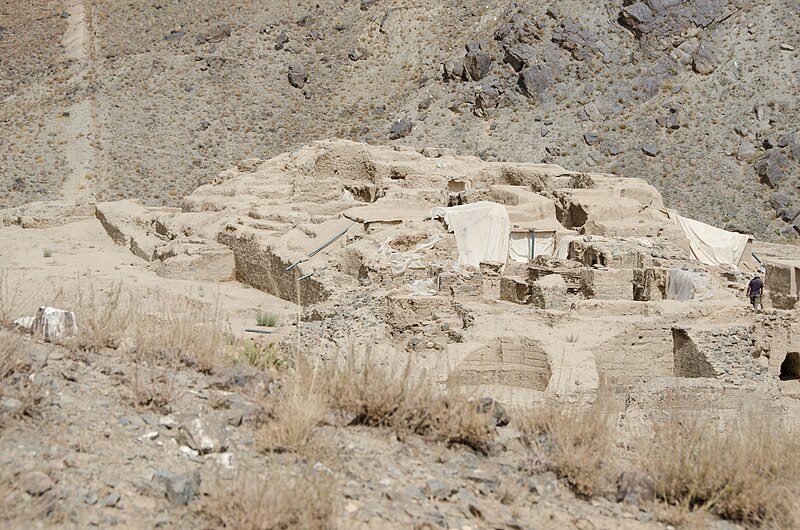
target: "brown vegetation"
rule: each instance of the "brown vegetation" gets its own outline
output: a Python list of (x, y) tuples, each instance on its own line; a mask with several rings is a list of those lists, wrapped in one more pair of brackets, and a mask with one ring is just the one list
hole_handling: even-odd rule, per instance
[(0, 398), (4, 399), (0, 407), (0, 427), (8, 417), (32, 416), (37, 412), (46, 396), (45, 390), (32, 372), (31, 360), (22, 352), (22, 341), (18, 335), (5, 331), (0, 330)]
[(293, 474), (276, 464), (263, 475), (253, 471), (243, 472), (230, 484), (214, 488), (214, 492), (205, 505), (205, 513), (214, 521), (225, 528), (240, 530), (256, 530), (302, 528), (312, 530), (334, 528), (334, 500), (336, 493), (335, 483), (323, 472), (310, 471), (304, 474)]
[(654, 479), (656, 494), (663, 501), (687, 510), (701, 510), (755, 527), (780, 528), (795, 528), (798, 518), (796, 497), (800, 492), (800, 463), (795, 457), (800, 449), (800, 443), (795, 436), (785, 430), (752, 422), (747, 422), (720, 433), (715, 426), (692, 421), (680, 421), (674, 419), (665, 424), (657, 426), (652, 443), (644, 443), (638, 457), (638, 465)]
[(545, 406), (534, 410), (520, 418), (520, 429), (526, 434), (532, 452), (530, 464), (530, 471), (534, 472), (547, 470), (555, 472), (559, 477), (565, 479), (574, 492), (583, 496), (590, 496), (601, 493), (607, 489), (612, 475), (611, 461), (612, 449), (608, 419), (597, 407), (586, 411), (550, 406)]

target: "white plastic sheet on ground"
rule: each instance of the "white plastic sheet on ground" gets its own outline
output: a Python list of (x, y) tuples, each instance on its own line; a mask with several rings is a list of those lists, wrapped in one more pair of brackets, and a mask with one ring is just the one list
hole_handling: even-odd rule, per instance
[(533, 258), (542, 255), (550, 256), (554, 255), (555, 249), (555, 235), (551, 232), (511, 232), (509, 240), (509, 255), (511, 259), (517, 262), (526, 262)]
[(439, 234), (432, 235), (425, 241), (417, 244), (413, 251), (405, 252), (401, 252), (394, 249), (390, 246), (391, 238), (387, 238), (381, 245), (380, 252), (389, 262), (390, 268), (394, 276), (402, 274), (409, 268), (416, 269), (420, 269), (425, 268), (425, 262), (424, 257), (420, 252), (430, 249), (444, 237)]
[(692, 258), (705, 264), (714, 266), (727, 265), (737, 268), (741, 260), (749, 239), (747, 235), (726, 231), (701, 222), (683, 217), (677, 214), (672, 214), (676, 222), (682, 229), (689, 240)]
[(509, 254), (509, 242), (510, 224), (508, 214), (504, 205), (486, 201), (482, 201), (477, 203), (444, 208), (438, 207), (431, 210), (431, 218), (443, 218), (448, 227), (455, 235), (459, 253), (459, 262), (465, 266), (479, 267), (480, 263), (489, 261), (505, 263)]
[(709, 278), (703, 272), (676, 268), (671, 268), (669, 274), (667, 284), (667, 299), (672, 300), (684, 300), (701, 299), (705, 297), (710, 286)]

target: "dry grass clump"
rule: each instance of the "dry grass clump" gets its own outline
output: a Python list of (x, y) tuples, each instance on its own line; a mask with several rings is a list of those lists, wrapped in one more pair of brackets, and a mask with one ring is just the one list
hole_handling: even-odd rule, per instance
[(279, 530), (299, 528), (313, 530), (334, 529), (336, 487), (332, 478), (324, 472), (292, 473), (288, 468), (274, 465), (266, 477), (249, 471), (242, 473), (230, 484), (220, 484), (205, 504), (204, 511), (218, 526), (234, 530)]
[(532, 451), (531, 472), (551, 471), (565, 480), (576, 494), (587, 497), (603, 492), (610, 483), (611, 472), (610, 465), (612, 450), (611, 435), (607, 417), (597, 408), (584, 410), (550, 406), (543, 406), (522, 417), (520, 421), (520, 429), (527, 435)]
[(13, 320), (19, 316), (21, 316), (17, 314), (19, 302), (21, 297), (21, 287), (23, 282), (19, 281), (14, 281), (7, 269), (0, 269), (0, 327), (11, 327)]
[(410, 434), (421, 434), (449, 444), (462, 444), (481, 452), (489, 452), (494, 438), (491, 410), (482, 410), (477, 403), (461, 395), (440, 396), (435, 393), (430, 382), (425, 380), (415, 381), (411, 378), (411, 364), (407, 364), (401, 373), (379, 369), (367, 361), (360, 370), (351, 362), (344, 368), (338, 368), (326, 375), (331, 403), (334, 408), (356, 415), (351, 423), (365, 425), (390, 427), (400, 437)]
[(164, 414), (172, 413), (174, 403), (179, 399), (183, 390), (177, 379), (175, 369), (169, 370), (154, 369), (148, 370), (137, 365), (133, 370), (129, 386), (132, 404), (136, 407), (150, 408)]
[(779, 528), (795, 528), (798, 521), (797, 497), (800, 493), (800, 442), (794, 434), (776, 428), (749, 422), (722, 433), (713, 426), (694, 421), (683, 422), (672, 420), (656, 428), (652, 443), (645, 443), (637, 455), (639, 467), (654, 479), (656, 495), (665, 502), (683, 509), (707, 511), (723, 518), (741, 522), (754, 527)]
[(318, 377), (318, 371), (303, 363), (296, 370), (281, 392), (268, 398), (266, 405), (269, 421), (259, 430), (257, 442), (261, 449), (267, 451), (289, 451), (301, 449), (308, 442), (313, 430), (323, 419), (329, 409), (327, 396)]
[(231, 345), (219, 305), (212, 307), (184, 297), (168, 299), (159, 303), (155, 309), (148, 314), (136, 316), (133, 334), (133, 342), (136, 352), (144, 359), (169, 365), (176, 360), (203, 373), (211, 373), (215, 367), (229, 360), (227, 353)]
[(485, 453), (491, 449), (495, 434), (492, 410), (462, 396), (438, 396), (427, 381), (412, 381), (409, 365), (400, 373), (383, 370), (368, 362), (359, 369), (351, 362), (346, 367), (310, 366), (306, 361), (298, 360), (294, 368), (284, 373), (281, 390), (264, 398), (266, 423), (259, 433), (258, 444), (265, 451), (296, 451), (307, 445), (315, 427), (320, 424), (329, 411), (341, 412), (348, 424), (391, 428), (400, 439), (414, 433), (448, 444), (461, 444)]
[(123, 296), (123, 287), (120, 283), (104, 293), (97, 293), (92, 286), (85, 290), (79, 287), (76, 301), (73, 306), (78, 326), (77, 336), (66, 341), (67, 345), (76, 350), (95, 352), (105, 348), (118, 348), (127, 332), (134, 315), (134, 306), (132, 298)]
[(18, 335), (0, 330), (0, 397), (8, 401), (0, 406), (0, 427), (10, 417), (33, 416), (40, 407), (46, 395), (44, 388), (31, 374), (32, 368), (30, 359), (21, 352), (22, 341)]

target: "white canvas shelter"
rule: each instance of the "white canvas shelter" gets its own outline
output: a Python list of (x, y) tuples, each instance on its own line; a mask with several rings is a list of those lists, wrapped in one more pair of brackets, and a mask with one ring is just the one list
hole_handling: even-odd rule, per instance
[(734, 232), (730, 232), (698, 221), (687, 218), (673, 212), (669, 214), (684, 232), (689, 241), (692, 258), (708, 265), (738, 267), (748, 246), (750, 236)]
[(513, 261), (520, 262), (526, 262), (540, 255), (553, 256), (555, 252), (555, 242), (556, 230), (545, 230), (529, 229), (525, 229), (512, 229), (509, 238), (509, 256)]
[(491, 261), (505, 263), (509, 254), (509, 238), (510, 224), (507, 210), (502, 204), (486, 201), (451, 207), (438, 207), (432, 209), (430, 215), (433, 219), (442, 218), (448, 227), (455, 235), (459, 253), (459, 261), (462, 265), (477, 267), (483, 262)]

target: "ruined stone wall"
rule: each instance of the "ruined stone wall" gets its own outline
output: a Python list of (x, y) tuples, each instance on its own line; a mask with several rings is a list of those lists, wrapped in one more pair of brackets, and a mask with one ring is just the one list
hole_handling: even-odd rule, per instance
[(601, 386), (624, 386), (641, 383), (659, 377), (673, 375), (674, 359), (672, 349), (672, 325), (668, 323), (645, 323), (632, 326), (628, 325), (628, 329), (622, 333), (592, 349), (596, 357)]
[(718, 378), (731, 382), (752, 381), (756, 380), (763, 381), (769, 378), (768, 367), (756, 361), (755, 336), (753, 326), (723, 325), (686, 326), (680, 325), (673, 328), (675, 367), (675, 375), (680, 377), (695, 378)]
[(468, 356), (450, 375), (448, 384), (458, 386), (487, 385), (501, 385), (542, 391), (546, 389), (551, 376), (551, 372), (546, 351), (541, 343), (535, 339), (512, 337), (502, 337), (495, 343), (487, 346)]
[(291, 263), (274, 253), (270, 247), (262, 245), (253, 234), (241, 234), (222, 232), (218, 235), (218, 241), (233, 250), (234, 255), (237, 280), (274, 295), (285, 300), (295, 303), (299, 302), (304, 307), (326, 300), (330, 294), (324, 285), (312, 277), (305, 279), (299, 283), (300, 287), (298, 296), (297, 288), (298, 284), (297, 279), (301, 274), (301, 269), (296, 267), (290, 271), (285, 270)]

